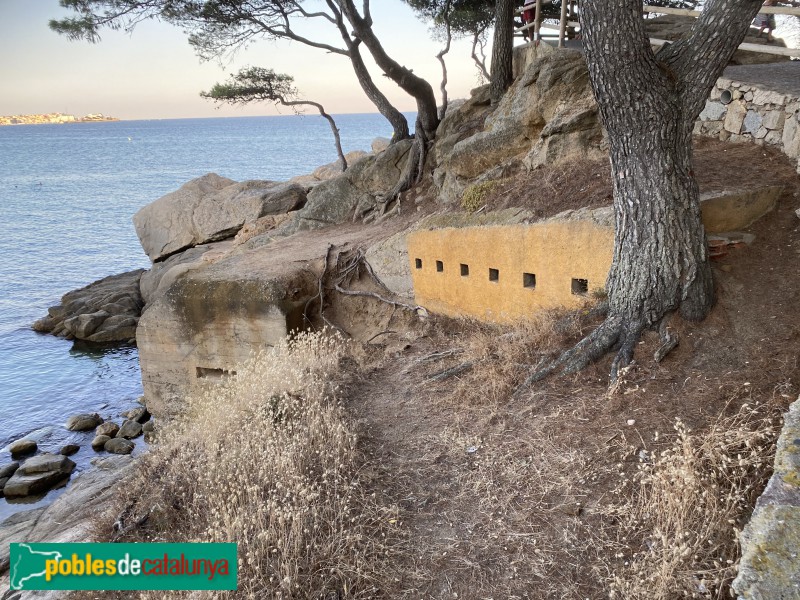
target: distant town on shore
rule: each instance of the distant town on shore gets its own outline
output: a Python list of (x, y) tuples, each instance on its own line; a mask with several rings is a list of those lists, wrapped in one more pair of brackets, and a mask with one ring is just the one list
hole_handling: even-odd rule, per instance
[(82, 117), (76, 117), (70, 114), (54, 113), (46, 114), (17, 115), (5, 116), (0, 116), (0, 126), (11, 125), (52, 124), (91, 122), (118, 121), (119, 119), (114, 117), (106, 116), (100, 113), (96, 113), (88, 114)]

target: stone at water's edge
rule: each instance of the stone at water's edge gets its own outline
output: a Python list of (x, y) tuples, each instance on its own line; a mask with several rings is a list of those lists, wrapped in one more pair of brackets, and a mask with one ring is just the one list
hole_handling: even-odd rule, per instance
[(67, 421), (65, 425), (66, 428), (71, 431), (88, 431), (94, 429), (104, 421), (96, 412), (91, 414), (81, 414), (70, 417)]
[(295, 183), (264, 181), (248, 181), (240, 183), (211, 173), (184, 184), (180, 189), (155, 201), (139, 210), (133, 217), (134, 225), (141, 244), (151, 261), (155, 262), (188, 248), (202, 244), (232, 237), (247, 223), (267, 215), (284, 213), (302, 208), (306, 201), (305, 189)]
[(119, 342), (127, 342), (135, 338), (135, 332), (139, 317), (144, 303), (139, 290), (139, 279), (144, 271), (142, 269), (104, 278), (85, 287), (65, 294), (61, 300), (61, 304), (48, 309), (48, 316), (38, 320), (32, 326), (35, 331), (98, 343)]
[(120, 426), (112, 421), (108, 421), (101, 424), (97, 427), (95, 432), (96, 436), (103, 436), (114, 437), (119, 432)]
[(24, 462), (11, 477), (3, 488), (4, 495), (9, 498), (14, 498), (28, 496), (45, 492), (57, 485), (64, 483), (76, 466), (74, 462), (62, 455), (44, 454), (30, 458)]
[(61, 448), (60, 453), (65, 456), (70, 456), (76, 453), (80, 450), (80, 446), (76, 444), (67, 444)]
[(136, 421), (130, 420), (126, 420), (120, 428), (118, 432), (116, 437), (121, 438), (129, 438), (127, 439), (135, 438), (142, 434), (142, 425)]
[(19, 468), (20, 464), (19, 462), (12, 462), (0, 468), (0, 478), (4, 478), (11, 477), (14, 473)]
[(94, 450), (99, 451), (104, 449), (106, 442), (112, 439), (109, 435), (105, 434), (99, 434), (92, 440), (91, 445)]
[(22, 439), (14, 442), (8, 447), (12, 457), (14, 458), (37, 451), (38, 446), (34, 440)]
[[(56, 543), (96, 541), (93, 527), (100, 515), (113, 508), (114, 485), (129, 473), (135, 462), (130, 456), (111, 456), (91, 461), (96, 467), (75, 477), (68, 488), (49, 506), (15, 514), (0, 523), (0, 589), (8, 590), (8, 575), (3, 573), (3, 565), (8, 566), (9, 544), (17, 542), (51, 542)], [(56, 592), (49, 598), (61, 598), (65, 592)]]
[(800, 398), (790, 406), (778, 443), (773, 474), (764, 492), (757, 502), (752, 518), (741, 534), (742, 556), (739, 567), (739, 573), (732, 586), (742, 600), (787, 600), (800, 598)]
[(118, 437), (117, 438), (110, 439), (105, 443), (104, 448), (107, 452), (123, 455), (130, 454), (136, 445), (128, 439)]

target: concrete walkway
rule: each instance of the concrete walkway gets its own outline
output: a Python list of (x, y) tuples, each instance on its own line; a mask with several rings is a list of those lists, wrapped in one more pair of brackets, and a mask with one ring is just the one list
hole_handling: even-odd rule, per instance
[(753, 65), (740, 65), (727, 67), (723, 74), (724, 78), (756, 86), (793, 97), (800, 97), (800, 61), (788, 61), (783, 62)]

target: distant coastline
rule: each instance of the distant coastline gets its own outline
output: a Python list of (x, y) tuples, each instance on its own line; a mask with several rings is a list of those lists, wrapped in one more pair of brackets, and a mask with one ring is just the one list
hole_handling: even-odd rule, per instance
[(0, 126), (13, 125), (54, 124), (93, 122), (119, 121), (117, 117), (112, 117), (97, 113), (88, 114), (82, 117), (76, 117), (70, 114), (56, 113), (49, 113), (47, 114), (13, 115), (9, 116), (0, 116)]

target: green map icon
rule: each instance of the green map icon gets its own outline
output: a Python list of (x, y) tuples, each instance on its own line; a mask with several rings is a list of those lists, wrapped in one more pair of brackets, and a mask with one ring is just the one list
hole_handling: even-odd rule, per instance
[(46, 573), (46, 560), (59, 560), (63, 557), (59, 551), (44, 551), (34, 550), (28, 543), (11, 544), (10, 553), (10, 590), (20, 590), (27, 586), (31, 590), (31, 581), (40, 578), (44, 580)]

